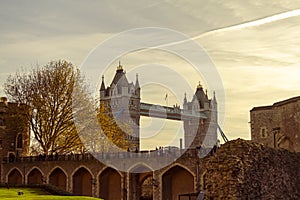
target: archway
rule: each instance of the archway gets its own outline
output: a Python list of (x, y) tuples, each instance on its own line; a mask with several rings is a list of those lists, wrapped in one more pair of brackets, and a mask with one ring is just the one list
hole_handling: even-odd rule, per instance
[(100, 174), (99, 179), (99, 197), (101, 198), (110, 200), (110, 199), (114, 200), (115, 199), (122, 199), (121, 192), (122, 187), (121, 186), (121, 176), (116, 170), (109, 167), (110, 168), (107, 168)]
[(28, 184), (42, 184), (43, 182), (43, 176), (41, 172), (41, 171), (36, 168), (34, 168), (28, 175)]
[(86, 196), (92, 196), (92, 176), (90, 172), (86, 169), (84, 167), (81, 167), (74, 173), (73, 178), (73, 194), (77, 195)]
[(162, 191), (162, 195), (164, 200), (178, 200), (178, 196), (179, 194), (192, 193), (194, 192), (194, 178), (192, 174), (185, 169), (179, 166), (174, 166), (176, 167), (173, 167), (163, 174), (162, 179), (162, 187), (163, 185)]
[(8, 178), (8, 183), (9, 185), (13, 185), (22, 184), (22, 176), (20, 172), (16, 169), (14, 169), (9, 173)]
[(59, 168), (55, 168), (57, 169), (53, 170), (49, 176), (49, 184), (51, 184), (63, 190), (66, 190), (66, 183), (67, 177), (65, 173)]
[(141, 182), (141, 193), (140, 200), (153, 200), (153, 176), (149, 174), (150, 175), (146, 176), (145, 177)]
[(130, 198), (128, 199), (137, 200), (152, 200), (153, 198), (153, 171), (148, 167), (141, 164), (131, 169), (130, 172), (129, 176), (130, 182), (129, 190)]

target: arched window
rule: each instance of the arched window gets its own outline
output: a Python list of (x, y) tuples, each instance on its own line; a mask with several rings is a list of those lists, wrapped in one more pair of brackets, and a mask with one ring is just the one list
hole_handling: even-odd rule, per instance
[(17, 137), (17, 148), (22, 148), (23, 139), (22, 138), (22, 134), (19, 134)]

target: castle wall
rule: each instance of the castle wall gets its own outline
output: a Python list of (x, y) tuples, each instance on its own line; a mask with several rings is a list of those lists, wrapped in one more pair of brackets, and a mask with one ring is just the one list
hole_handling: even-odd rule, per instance
[[(189, 150), (175, 161), (161, 169), (152, 171), (150, 164), (154, 162), (163, 162), (167, 158), (158, 154), (152, 157), (143, 158), (139, 156), (133, 157), (130, 162), (126, 163), (128, 159), (114, 158), (125, 164), (124, 165), (125, 172), (117, 170), (105, 170), (109, 168), (88, 154), (82, 155), (70, 155), (54, 157), (44, 157), (42, 156), (21, 158), (15, 162), (10, 162), (6, 159), (3, 160), (1, 166), (2, 170), (1, 183), (12, 183), (20, 179), (22, 184), (28, 184), (30, 179), (38, 182), (36, 183), (47, 184), (51, 181), (50, 176), (55, 169), (58, 169), (66, 175), (66, 187), (68, 192), (75, 192), (80, 195), (87, 194), (91, 191), (91, 196), (98, 197), (101, 195), (101, 188), (106, 188), (110, 191), (114, 191), (113, 187), (121, 187), (121, 199), (139, 200), (141, 193), (135, 193), (140, 190), (143, 182), (143, 177), (146, 177), (153, 173), (152, 178), (150, 192), (152, 191), (153, 199), (161, 200), (165, 200), (163, 193), (164, 187), (163, 183), (168, 181), (168, 185), (172, 185), (171, 192), (174, 200), (181, 193), (197, 192), (200, 187), (199, 182), (201, 171), (199, 166), (202, 164), (197, 155), (196, 150)], [(146, 172), (139, 172), (140, 180), (136, 181), (130, 172), (134, 169), (143, 167), (151, 171)], [(117, 181), (113, 182), (109, 182), (110, 179), (104, 177), (108, 171), (115, 171), (107, 175), (112, 177)], [(33, 170), (37, 173), (36, 178), (31, 176)], [(113, 196), (118, 194), (104, 194)], [(21, 175), (16, 176), (16, 171)], [(172, 180), (168, 179), (172, 175)], [(53, 183), (57, 181), (52, 180)], [(87, 180), (85, 177), (89, 177)], [(178, 185), (179, 183), (184, 185)]]

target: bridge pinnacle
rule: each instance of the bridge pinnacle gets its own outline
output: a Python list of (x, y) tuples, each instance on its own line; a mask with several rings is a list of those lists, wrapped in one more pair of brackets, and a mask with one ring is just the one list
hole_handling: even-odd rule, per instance
[(123, 71), (123, 68), (120, 61), (119, 60), (119, 64), (117, 68), (117, 71)]
[(197, 89), (199, 89), (203, 88), (199, 80), (199, 83), (197, 87)]
[(136, 82), (135, 87), (136, 89), (140, 88), (138, 77), (138, 73), (136, 73)]
[(100, 91), (105, 91), (104, 77), (104, 75), (102, 75), (102, 81), (100, 89)]
[(216, 93), (217, 92), (213, 91), (213, 100), (216, 101)]

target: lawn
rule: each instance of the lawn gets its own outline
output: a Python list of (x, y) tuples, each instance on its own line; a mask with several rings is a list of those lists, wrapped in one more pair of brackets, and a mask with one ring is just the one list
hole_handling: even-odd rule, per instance
[[(73, 196), (55, 196), (45, 192), (43, 190), (36, 188), (9, 188), (11, 189), (4, 188), (0, 188), (0, 199), (3, 200), (23, 199), (26, 200), (91, 200), (96, 199), (91, 197)], [(25, 194), (19, 196), (18, 193), (19, 189), (20, 190)]]

